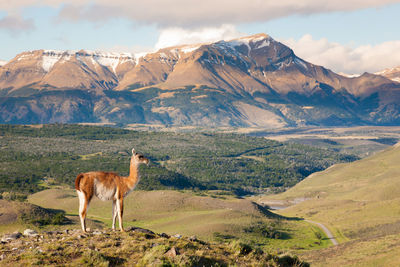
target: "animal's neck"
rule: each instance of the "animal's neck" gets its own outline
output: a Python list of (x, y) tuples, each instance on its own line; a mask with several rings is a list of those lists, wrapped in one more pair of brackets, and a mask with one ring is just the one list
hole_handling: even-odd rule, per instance
[(130, 164), (130, 170), (128, 178), (129, 184), (128, 186), (130, 187), (134, 187), (138, 181), (139, 179), (138, 167), (139, 167), (135, 160), (132, 157)]

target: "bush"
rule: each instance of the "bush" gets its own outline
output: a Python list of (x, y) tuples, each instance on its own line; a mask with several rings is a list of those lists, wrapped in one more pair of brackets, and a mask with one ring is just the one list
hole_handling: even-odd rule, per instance
[(15, 192), (4, 192), (1, 194), (1, 198), (5, 200), (12, 201), (18, 201), (22, 202), (26, 201), (27, 197), (27, 195), (23, 193)]
[(105, 256), (101, 253), (97, 251), (91, 250), (87, 250), (89, 251), (84, 252), (82, 256), (81, 262), (84, 266), (103, 267), (107, 267), (111, 264), (110, 263)]
[(253, 248), (249, 245), (236, 240), (230, 244), (231, 249), (232, 249), (234, 254), (239, 255), (248, 255), (251, 251), (252, 253)]
[(59, 225), (64, 224), (67, 220), (64, 215), (65, 213), (62, 211), (47, 209), (34, 205), (28, 204), (30, 205), (20, 211), (19, 219), (24, 223), (27, 224), (32, 224), (36, 226), (53, 225)]

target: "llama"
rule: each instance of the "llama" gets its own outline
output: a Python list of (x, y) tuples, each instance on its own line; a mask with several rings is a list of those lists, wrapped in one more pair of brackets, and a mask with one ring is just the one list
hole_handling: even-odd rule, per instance
[(101, 172), (99, 171), (95, 172), (79, 173), (75, 181), (75, 186), (79, 199), (79, 213), (82, 229), (86, 233), (86, 217), (88, 206), (94, 194), (100, 199), (104, 201), (109, 200), (113, 200), (112, 211), (112, 229), (115, 230), (116, 218), (118, 214), (119, 223), (119, 227), (122, 232), (124, 231), (122, 217), (123, 219), (123, 198), (129, 194), (135, 187), (139, 181), (139, 165), (143, 163), (148, 164), (149, 160), (141, 154), (135, 153), (135, 149), (132, 149), (132, 156), (130, 162), (130, 169), (129, 176), (124, 177), (112, 172)]

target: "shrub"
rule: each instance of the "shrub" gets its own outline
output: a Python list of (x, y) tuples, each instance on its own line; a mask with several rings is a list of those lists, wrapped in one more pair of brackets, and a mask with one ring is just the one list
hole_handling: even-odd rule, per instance
[(97, 251), (91, 250), (87, 250), (89, 251), (84, 252), (82, 256), (81, 262), (84, 266), (103, 267), (107, 267), (111, 264), (110, 263), (105, 256), (101, 253)]

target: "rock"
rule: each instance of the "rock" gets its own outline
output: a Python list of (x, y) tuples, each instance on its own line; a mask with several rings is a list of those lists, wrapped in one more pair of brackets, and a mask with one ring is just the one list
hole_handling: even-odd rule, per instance
[(1, 240), (2, 243), (4, 243), (12, 241), (17, 239), (23, 236), (22, 235), (20, 232), (13, 232), (15, 233), (9, 234), (4, 235), (2, 239)]
[(58, 235), (63, 233), (59, 231), (47, 231), (43, 233), (46, 233), (44, 234), (51, 235)]
[(76, 237), (79, 239), (87, 238), (86, 237), (86, 235), (83, 235), (81, 234)]
[(165, 253), (165, 256), (171, 257), (175, 257), (175, 256), (179, 255), (179, 251), (174, 247), (173, 247)]
[(193, 236), (192, 236), (188, 238), (190, 242), (191, 241), (194, 242), (199, 240), (197, 238), (194, 234)]
[(24, 236), (34, 237), (38, 236), (38, 233), (34, 230), (30, 229), (26, 229), (23, 234), (24, 234)]
[(130, 227), (127, 231), (131, 232), (132, 230), (132, 232), (141, 233), (155, 235), (155, 233), (150, 230), (141, 228), (139, 227)]
[(158, 236), (165, 238), (169, 238), (170, 236), (169, 235), (165, 233), (162, 233)]
[(21, 233), (17, 231), (15, 233), (14, 231), (11, 235), (11, 237), (15, 237), (13, 238), (17, 239), (19, 238), (22, 237), (22, 233)]
[(96, 230), (91, 234), (96, 235), (101, 235), (104, 233), (98, 230)]
[(182, 235), (178, 234), (176, 234), (174, 235), (172, 236), (179, 239), (182, 238)]

